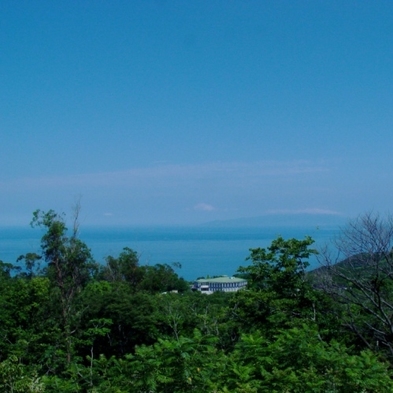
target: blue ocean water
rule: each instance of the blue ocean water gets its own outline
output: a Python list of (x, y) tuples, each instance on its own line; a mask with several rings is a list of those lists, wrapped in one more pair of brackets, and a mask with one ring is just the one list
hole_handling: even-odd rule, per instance
[[(175, 271), (187, 280), (192, 280), (199, 276), (214, 275), (233, 275), (239, 266), (245, 266), (250, 262), (246, 261), (250, 248), (267, 247), (279, 234), (285, 238), (293, 238), (302, 239), (308, 234), (316, 241), (315, 245), (317, 248), (329, 242), (338, 232), (338, 228), (277, 227), (269, 228), (253, 227), (221, 228), (199, 226), (201, 227), (172, 227), (110, 228), (86, 227), (80, 229), (80, 238), (89, 246), (96, 261), (103, 264), (107, 255), (117, 256), (125, 246), (138, 252), (141, 264), (153, 265), (159, 263), (171, 264), (178, 261), (183, 268)], [(40, 229), (25, 228), (0, 228), (0, 261), (15, 263), (19, 255), (29, 252), (40, 252), (40, 239), (43, 233)], [(317, 266), (317, 260), (311, 259), (311, 268)]]

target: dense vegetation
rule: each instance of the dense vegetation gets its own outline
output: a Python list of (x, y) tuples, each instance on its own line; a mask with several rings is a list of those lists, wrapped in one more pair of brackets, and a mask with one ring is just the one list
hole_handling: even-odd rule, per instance
[(71, 231), (67, 230), (64, 217), (52, 211), (35, 211), (32, 224), (44, 228), (41, 255), (27, 254), (20, 257), (26, 268), (21, 269), (4, 262), (0, 263), (0, 347), (0, 392), (95, 392), (112, 393), (147, 392), (363, 392), (393, 392), (392, 372), (393, 318), (392, 222), (370, 214), (351, 224), (341, 240), (341, 251), (347, 251), (344, 264), (333, 264), (331, 256), (323, 252), (325, 268), (313, 274), (307, 273), (308, 258), (318, 252), (312, 248), (313, 240), (307, 236), (303, 240), (278, 238), (266, 249), (250, 249), (249, 266), (239, 267), (239, 274), (248, 279), (248, 289), (233, 293), (218, 293), (208, 296), (190, 291), (189, 286), (169, 265), (140, 266), (136, 252), (126, 247), (120, 255), (107, 257), (105, 267), (95, 263), (86, 244), (78, 239), (77, 214)]

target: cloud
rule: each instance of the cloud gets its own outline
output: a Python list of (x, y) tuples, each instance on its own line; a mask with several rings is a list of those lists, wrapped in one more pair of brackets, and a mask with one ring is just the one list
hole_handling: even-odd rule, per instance
[(196, 205), (195, 205), (193, 209), (199, 211), (212, 211), (216, 209), (212, 206), (212, 205), (204, 203), (200, 203)]
[(269, 210), (265, 213), (275, 215), (298, 215), (302, 214), (315, 215), (334, 215), (338, 216), (342, 214), (338, 212), (333, 210), (332, 210), (316, 208), (307, 208), (303, 209), (279, 209)]
[(270, 161), (248, 162), (215, 162), (199, 164), (175, 164), (159, 163), (150, 167), (134, 168), (122, 171), (73, 174), (58, 176), (38, 177), (22, 178), (0, 183), (0, 188), (7, 189), (35, 189), (67, 187), (112, 187), (119, 186), (134, 187), (147, 186), (151, 184), (178, 184), (203, 179), (211, 179), (219, 181), (226, 181), (242, 183), (248, 179), (258, 179), (272, 177), (299, 176), (313, 173), (328, 172), (327, 164), (321, 164), (304, 160), (296, 160), (294, 161)]
[[(47, 206), (63, 211), (75, 194), (83, 195), (87, 213), (95, 220), (136, 223), (194, 222), (209, 217), (217, 219), (235, 218), (240, 216), (283, 215), (293, 214), (337, 215), (334, 193), (326, 191), (332, 178), (328, 162), (315, 162), (304, 160), (289, 161), (225, 162), (210, 162), (198, 164), (175, 164), (162, 163), (120, 171), (88, 173), (22, 178), (0, 182), (0, 201), (8, 205), (23, 206), (30, 212), (38, 207)], [(312, 205), (327, 206), (331, 206), (331, 210), (316, 208)], [(311, 208), (297, 209), (311, 204)], [(277, 208), (284, 207), (286, 209), (270, 210)]]

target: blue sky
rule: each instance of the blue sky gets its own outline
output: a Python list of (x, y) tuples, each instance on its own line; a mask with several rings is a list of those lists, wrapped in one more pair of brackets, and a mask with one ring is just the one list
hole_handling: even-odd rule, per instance
[(0, 207), (0, 225), (27, 225), (34, 209), (53, 209), (69, 213), (76, 199), (81, 198), (83, 224), (109, 225), (196, 224), (209, 221), (261, 216), (274, 221), (274, 216), (308, 214), (321, 218), (352, 217), (369, 210), (390, 212), (393, 194), (393, 7), (392, 1), (251, 1), (163, 1), (5, 1), (0, 2)]

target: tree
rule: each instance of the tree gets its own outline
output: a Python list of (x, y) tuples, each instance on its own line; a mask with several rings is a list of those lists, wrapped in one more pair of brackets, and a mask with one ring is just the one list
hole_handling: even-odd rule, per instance
[(341, 234), (334, 243), (337, 254), (327, 250), (321, 254), (320, 258), (323, 268), (319, 269), (317, 277), (318, 285), (340, 302), (346, 310), (343, 325), (355, 333), (368, 348), (376, 350), (385, 350), (392, 359), (393, 357), (393, 216), (389, 215), (382, 217), (378, 214), (372, 213), (366, 213), (351, 221), (342, 229)]
[(29, 369), (19, 362), (17, 357), (11, 356), (0, 363), (0, 388), (3, 392), (22, 393), (40, 393), (45, 391), (45, 387), (35, 368)]
[(22, 272), (18, 275), (22, 276), (26, 276), (30, 278), (34, 277), (40, 270), (39, 262), (42, 258), (42, 256), (38, 255), (39, 254), (29, 252), (24, 255), (20, 255), (17, 259), (17, 262), (20, 262), (24, 260), (25, 264), (26, 272)]
[(285, 324), (292, 325), (296, 319), (306, 318), (315, 320), (318, 306), (318, 293), (313, 289), (305, 270), (309, 264), (307, 259), (318, 251), (310, 248), (314, 241), (308, 236), (304, 240), (290, 239), (286, 240), (279, 236), (269, 247), (252, 249), (249, 259), (253, 264), (237, 269), (248, 280), (247, 291), (238, 291), (232, 302), (235, 316), (242, 324), (244, 328), (251, 330), (263, 328), (271, 331), (271, 324), (278, 326)]
[(157, 264), (153, 266), (144, 266), (140, 268), (143, 272), (143, 278), (138, 287), (139, 290), (146, 290), (150, 292), (155, 293), (166, 292), (174, 290), (182, 292), (189, 290), (189, 285), (183, 278), (179, 278), (177, 274), (171, 266), (167, 264)]
[(279, 330), (274, 333), (273, 339), (267, 339), (257, 331), (251, 334), (243, 334), (240, 340), (231, 356), (232, 361), (226, 375), (220, 376), (225, 388), (218, 391), (231, 392), (357, 392), (392, 392), (393, 385), (388, 364), (382, 362), (370, 350), (363, 351), (358, 355), (353, 355), (350, 349), (339, 343), (334, 341), (328, 343), (322, 340), (315, 324), (304, 324), (300, 326), (285, 330)]
[(78, 315), (75, 309), (75, 299), (89, 279), (96, 266), (92, 259), (90, 251), (85, 243), (78, 239), (78, 217), (80, 208), (78, 204), (74, 211), (73, 229), (69, 235), (63, 215), (58, 214), (52, 210), (45, 212), (37, 210), (33, 213), (33, 218), (31, 223), (32, 227), (40, 227), (45, 229), (45, 232), (41, 239), (41, 245), (43, 258), (47, 264), (45, 271), (52, 285), (54, 299), (58, 299), (61, 313), (61, 326), (63, 330), (65, 340), (67, 364), (71, 363), (72, 347), (72, 335), (74, 332), (72, 326), (72, 322)]
[(286, 240), (281, 237), (277, 237), (267, 249), (263, 248), (259, 248), (251, 249), (251, 255), (246, 259), (251, 260), (252, 264), (246, 267), (239, 267), (238, 272), (246, 274), (248, 281), (248, 288), (263, 290), (267, 288), (273, 290), (279, 295), (283, 297), (291, 297), (298, 296), (300, 291), (304, 291), (308, 286), (308, 282), (306, 278), (306, 269), (309, 265), (308, 259), (312, 254), (316, 254), (317, 250), (308, 248), (315, 242), (311, 237), (307, 237), (303, 240), (292, 239)]
[(102, 274), (103, 278), (111, 282), (126, 282), (135, 289), (136, 285), (142, 280), (143, 272), (139, 266), (139, 259), (137, 254), (138, 253), (128, 247), (125, 247), (118, 257), (118, 258), (109, 255), (106, 259), (106, 265), (103, 269)]

